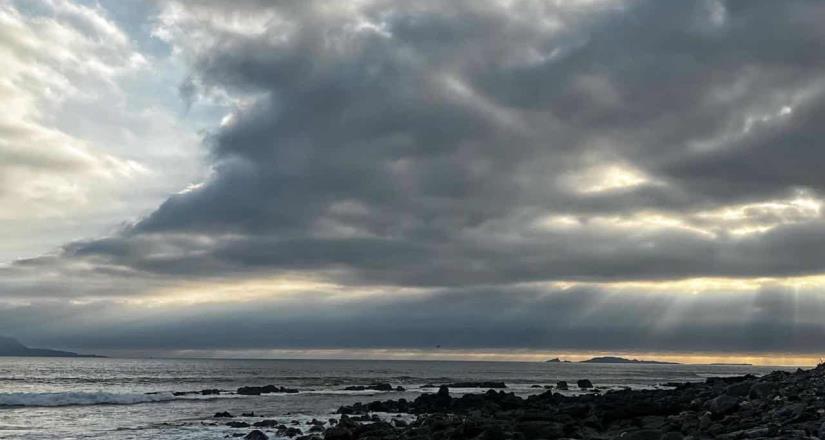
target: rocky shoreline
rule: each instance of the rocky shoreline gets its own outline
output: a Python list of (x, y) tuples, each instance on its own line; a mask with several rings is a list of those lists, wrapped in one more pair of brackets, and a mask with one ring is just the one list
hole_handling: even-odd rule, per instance
[[(503, 391), (490, 390), (485, 393), (454, 397), (445, 385), (436, 393), (424, 394), (411, 401), (403, 399), (360, 403), (339, 408), (340, 421), (331, 420), (327, 426), (309, 435), (295, 436), (301, 440), (323, 439), (328, 440), (443, 440), (477, 439), (481, 440), (596, 439), (651, 440), (744, 439), (825, 439), (825, 364), (812, 369), (789, 372), (778, 371), (759, 377), (749, 375), (736, 377), (708, 378), (705, 382), (676, 384), (670, 389), (642, 390), (614, 390), (602, 392), (596, 388), (578, 396), (565, 396), (552, 390), (525, 398)], [(412, 414), (417, 417), (411, 422), (379, 418), (373, 413)], [(246, 438), (259, 440), (267, 437), (262, 431), (252, 431)]]

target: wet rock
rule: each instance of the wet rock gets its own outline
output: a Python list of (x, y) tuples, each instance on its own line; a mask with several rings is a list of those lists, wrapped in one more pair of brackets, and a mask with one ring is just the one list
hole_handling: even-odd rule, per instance
[[(568, 396), (550, 391), (526, 397), (491, 389), (483, 393), (471, 393), (453, 397), (446, 386), (437, 393), (426, 393), (411, 401), (403, 399), (359, 403), (339, 408), (341, 423), (324, 431), (328, 440), (506, 440), (581, 439), (585, 440), (634, 439), (678, 440), (803, 439), (825, 438), (825, 425), (821, 421), (825, 414), (825, 365), (815, 369), (793, 373), (776, 372), (759, 378), (752, 376), (710, 378), (704, 382), (679, 384), (669, 389), (641, 390), (608, 390), (603, 393)], [(412, 424), (395, 419), (390, 423), (375, 419), (375, 411), (418, 415)], [(361, 425), (345, 414), (355, 414), (367, 424)]]
[(769, 398), (773, 396), (777, 389), (777, 384), (770, 382), (759, 382), (751, 385), (749, 391), (749, 397), (752, 399), (765, 399)]
[(450, 388), (477, 388), (500, 389), (507, 388), (506, 384), (503, 382), (483, 381), (485, 382), (460, 382), (448, 384), (444, 385)]
[(294, 437), (303, 434), (302, 430), (298, 428), (292, 427), (287, 427), (282, 425), (277, 428), (276, 433), (279, 437)]
[(242, 417), (255, 417), (255, 416), (254, 412), (244, 412), (246, 413), (242, 413)]
[(739, 399), (729, 395), (723, 394), (708, 401), (706, 407), (714, 414), (719, 415), (723, 415), (727, 414), (731, 412), (737, 408), (739, 404)]
[(344, 388), (344, 390), (351, 391), (363, 391), (367, 390), (382, 391), (392, 391), (393, 389), (392, 385), (388, 383), (377, 383), (372, 385), (364, 386), (348, 386)]
[(591, 381), (587, 379), (582, 379), (577, 381), (577, 386), (582, 389), (586, 389), (593, 388), (593, 385)]
[(621, 436), (621, 440), (660, 440), (663, 434), (660, 430), (651, 430), (639, 430), (627, 432)]
[(324, 440), (349, 440), (353, 439), (353, 434), (352, 429), (346, 427), (340, 426), (336, 426), (327, 429), (324, 434)]
[(522, 433), (526, 439), (541, 439), (558, 438), (564, 435), (564, 426), (562, 423), (547, 421), (525, 421), (518, 423), (515, 427), (516, 431)]
[(214, 418), (233, 418), (234, 416), (227, 411), (225, 411), (221, 412), (215, 413)]
[(277, 420), (267, 419), (268, 420), (264, 420), (253, 423), (253, 427), (272, 428), (277, 427), (279, 423)]
[(242, 395), (256, 395), (278, 393), (297, 393), (300, 391), (296, 389), (287, 388), (283, 387), (277, 387), (273, 385), (267, 385), (262, 387), (256, 386), (252, 386), (240, 387), (236, 392), (237, 394)]
[(268, 436), (259, 430), (253, 430), (244, 437), (244, 439), (249, 440), (268, 440), (269, 438)]
[(228, 426), (232, 428), (246, 428), (251, 426), (249, 423), (241, 421), (233, 421), (225, 423), (227, 427)]
[(569, 389), (568, 383), (565, 381), (558, 381), (556, 385), (556, 388), (560, 390), (564, 390), (565, 391)]

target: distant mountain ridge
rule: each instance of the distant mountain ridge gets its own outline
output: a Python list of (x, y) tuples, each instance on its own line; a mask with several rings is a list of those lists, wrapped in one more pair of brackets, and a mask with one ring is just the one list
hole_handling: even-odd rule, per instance
[[(601, 357), (595, 357), (588, 360), (580, 361), (577, 363), (599, 363), (622, 364), (652, 364), (673, 365), (678, 363), (674, 362), (670, 362), (646, 360), (630, 359), (612, 356), (603, 356)], [(564, 361), (557, 358), (556, 358), (545, 361), (549, 363), (568, 363), (571, 361)]]
[(78, 354), (73, 352), (57, 350), (37, 348), (31, 348), (24, 345), (15, 339), (13, 338), (0, 336), (0, 356), (12, 356), (35, 357), (102, 357), (102, 356)]

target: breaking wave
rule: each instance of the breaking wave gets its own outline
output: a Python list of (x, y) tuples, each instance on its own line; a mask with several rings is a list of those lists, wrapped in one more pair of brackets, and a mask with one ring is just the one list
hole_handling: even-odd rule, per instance
[(83, 405), (125, 405), (156, 402), (162, 402), (176, 400), (192, 399), (194, 397), (188, 397), (175, 396), (171, 393), (144, 394), (134, 393), (81, 392), (28, 393), (0, 393), (0, 407), (23, 406), (40, 406), (49, 407)]

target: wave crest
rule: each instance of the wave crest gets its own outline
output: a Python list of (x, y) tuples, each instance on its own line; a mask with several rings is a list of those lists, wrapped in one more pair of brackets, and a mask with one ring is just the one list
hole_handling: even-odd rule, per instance
[(128, 393), (86, 392), (68, 392), (34, 393), (18, 392), (20, 393), (0, 393), (0, 407), (19, 406), (44, 406), (48, 407), (82, 405), (100, 405), (104, 404), (117, 405), (126, 405), (143, 403), (160, 402), (185, 399), (185, 398), (167, 393), (148, 394)]

